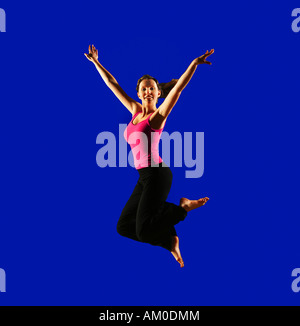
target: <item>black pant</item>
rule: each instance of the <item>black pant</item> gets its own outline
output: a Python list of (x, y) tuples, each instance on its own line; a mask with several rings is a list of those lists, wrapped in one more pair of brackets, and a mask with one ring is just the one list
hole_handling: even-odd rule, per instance
[(117, 225), (117, 230), (120, 235), (139, 241), (148, 243), (165, 248), (171, 251), (172, 245), (172, 236), (176, 236), (174, 225), (181, 221), (186, 217), (187, 213), (183, 207), (165, 201), (168, 195), (171, 187), (172, 179), (172, 173), (169, 167), (163, 162), (153, 167), (148, 167), (136, 170), (139, 172), (139, 179), (128, 201), (123, 209)]

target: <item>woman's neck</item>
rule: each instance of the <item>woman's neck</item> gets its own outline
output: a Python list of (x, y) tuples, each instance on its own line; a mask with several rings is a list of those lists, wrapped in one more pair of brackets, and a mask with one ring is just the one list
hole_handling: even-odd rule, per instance
[(156, 109), (156, 105), (149, 105), (147, 102), (146, 104), (144, 103), (143, 102), (142, 107), (143, 116), (145, 116), (155, 111), (156, 111), (157, 107)]

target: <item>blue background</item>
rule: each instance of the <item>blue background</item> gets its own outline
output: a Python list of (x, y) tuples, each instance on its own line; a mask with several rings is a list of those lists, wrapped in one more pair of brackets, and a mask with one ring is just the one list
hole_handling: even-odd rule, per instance
[[(178, 3), (171, 1), (80, 1), (24, 2), (2, 1), (0, 7), (6, 10), (7, 32), (0, 34), (1, 150), (0, 267), (6, 270), (8, 292), (0, 294), (0, 305), (300, 305), (300, 294), (292, 291), (292, 270), (300, 266), (299, 241), (299, 112), (300, 34), (292, 31), (292, 10), (300, 6), (298, 1), (279, 2), (254, 0), (250, 3), (188, 0)], [(130, 122), (131, 115), (106, 86), (93, 65), (83, 55), (93, 43), (99, 50), (99, 60), (116, 78), (128, 95), (137, 100), (135, 88), (138, 78), (147, 73), (164, 82), (180, 77), (193, 59), (214, 47), (215, 52), (210, 58), (214, 65), (200, 65), (170, 115), (165, 132), (205, 132), (205, 167), (203, 176), (198, 179), (185, 179), (185, 168), (173, 168), (173, 184), (168, 200), (177, 204), (182, 196), (194, 198), (207, 196), (211, 199), (204, 207), (190, 213), (185, 221), (177, 226), (185, 266), (182, 270), (168, 251), (121, 237), (116, 231), (117, 220), (138, 179), (138, 173), (132, 168), (100, 168), (96, 163), (96, 154), (101, 146), (96, 144), (96, 136), (104, 130), (118, 135), (119, 124)]]

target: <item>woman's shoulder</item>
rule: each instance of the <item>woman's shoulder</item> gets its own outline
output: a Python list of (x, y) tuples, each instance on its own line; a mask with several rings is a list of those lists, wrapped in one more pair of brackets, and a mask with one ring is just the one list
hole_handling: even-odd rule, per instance
[(151, 115), (149, 119), (149, 125), (154, 129), (159, 130), (164, 128), (166, 122), (166, 118), (161, 115), (158, 109), (152, 114)]
[(136, 102), (135, 102), (132, 108), (132, 116), (136, 115), (141, 112), (142, 112), (142, 105), (140, 103)]

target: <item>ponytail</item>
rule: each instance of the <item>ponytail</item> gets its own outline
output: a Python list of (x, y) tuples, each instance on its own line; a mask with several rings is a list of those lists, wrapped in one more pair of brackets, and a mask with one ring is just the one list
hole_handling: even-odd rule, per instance
[(161, 91), (160, 99), (161, 98), (166, 98), (169, 93), (171, 90), (176, 84), (178, 80), (179, 79), (172, 79), (170, 82), (166, 83), (161, 83), (159, 84), (159, 88)]

